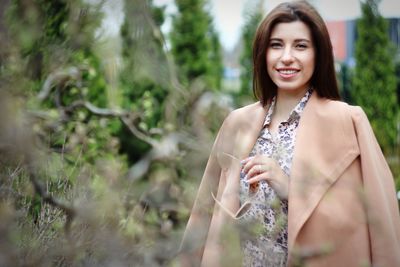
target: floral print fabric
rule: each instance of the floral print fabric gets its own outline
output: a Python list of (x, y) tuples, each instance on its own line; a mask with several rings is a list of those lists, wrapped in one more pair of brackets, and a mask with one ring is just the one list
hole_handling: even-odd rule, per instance
[[(276, 194), (266, 181), (260, 181), (258, 190), (255, 194), (250, 193), (246, 175), (241, 171), (240, 178), (240, 196), (241, 204), (250, 201), (252, 204), (240, 219), (241, 233), (241, 244), (244, 256), (243, 265), (247, 267), (286, 266), (287, 256), (287, 224), (288, 204), (286, 200), (282, 201)], [(268, 128), (272, 118), (275, 107), (276, 99), (274, 98), (267, 112), (263, 127), (257, 140), (249, 156), (254, 156), (258, 154), (266, 155), (276, 160), (286, 175), (290, 177), (290, 173), (294, 149), (296, 134), (300, 119), (300, 116), (306, 105), (312, 93), (310, 88), (290, 114), (288, 119), (280, 123), (276, 136), (272, 135)]]

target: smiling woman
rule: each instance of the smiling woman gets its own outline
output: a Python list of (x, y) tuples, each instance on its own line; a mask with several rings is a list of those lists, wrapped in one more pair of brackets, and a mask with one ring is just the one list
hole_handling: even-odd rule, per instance
[(269, 46), (267, 49), (267, 68), (268, 74), (279, 89), (279, 92), (286, 94), (292, 94), (303, 95), (308, 89), (310, 80), (314, 71), (315, 51), (314, 45), (312, 39), (311, 33), (306, 24), (300, 21), (277, 24), (271, 34)]
[(260, 101), (234, 111), (226, 118), (216, 138), (182, 242), (180, 258), (183, 266), (238, 266), (272, 266), (400, 266), (400, 218), (392, 174), (384, 158), (365, 114), (360, 107), (354, 107), (340, 101), (335, 74), (332, 47), (325, 24), (315, 9), (306, 1), (294, 1), (279, 5), (267, 15), (258, 28), (253, 46), (253, 91)]

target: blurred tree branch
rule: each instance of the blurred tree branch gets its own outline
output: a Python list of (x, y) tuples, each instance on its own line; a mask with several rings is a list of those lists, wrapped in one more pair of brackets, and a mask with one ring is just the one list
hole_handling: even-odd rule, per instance
[(64, 226), (65, 231), (68, 238), (70, 235), (70, 230), (72, 222), (77, 213), (73, 206), (60, 200), (53, 196), (48, 193), (44, 186), (37, 177), (37, 173), (32, 166), (32, 163), (28, 160), (27, 164), (28, 174), (31, 182), (36, 192), (41, 198), (44, 202), (63, 211), (66, 216), (66, 222)]
[(0, 160), (3, 166), (11, 166), (17, 164), (14, 172), (10, 174), (10, 179), (17, 175), (21, 175), (22, 169), (26, 170), (30, 181), (37, 195), (46, 203), (63, 211), (66, 216), (66, 221), (64, 228), (67, 235), (69, 238), (71, 224), (76, 214), (76, 210), (69, 204), (60, 200), (49, 193), (38, 177), (38, 164), (39, 158), (34, 135), (32, 131), (27, 127), (28, 121), (25, 115), (19, 111), (15, 112), (15, 100), (4, 90), (0, 90), (0, 132)]
[[(168, 158), (173, 158), (179, 155), (179, 143), (187, 140), (182, 135), (174, 132), (162, 135), (160, 140), (151, 137), (150, 133), (145, 133), (139, 130), (135, 124), (140, 118), (139, 112), (134, 112), (118, 109), (101, 108), (84, 99), (84, 95), (80, 94), (80, 99), (74, 101), (70, 104), (65, 106), (60, 101), (56, 101), (59, 110), (61, 114), (69, 114), (82, 107), (94, 115), (101, 117), (111, 117), (118, 118), (134, 136), (151, 146), (151, 150), (138, 162), (131, 167), (127, 176), (127, 180), (135, 180), (141, 177), (147, 172), (151, 162), (155, 160), (160, 160)], [(50, 92), (54, 90), (54, 96), (56, 99), (67, 86), (80, 81), (76, 78), (81, 76), (82, 68), (69, 67), (71, 68), (51, 73), (45, 81), (41, 90), (37, 97), (38, 101), (43, 101), (50, 97)], [(33, 179), (34, 184), (43, 199), (49, 197), (44, 194), (39, 184)], [(36, 114), (43, 117), (42, 113), (35, 112), (31, 114)], [(60, 203), (55, 200), (48, 199), (54, 203)], [(78, 83), (77, 87), (81, 86)], [(66, 122), (64, 117), (63, 121)]]

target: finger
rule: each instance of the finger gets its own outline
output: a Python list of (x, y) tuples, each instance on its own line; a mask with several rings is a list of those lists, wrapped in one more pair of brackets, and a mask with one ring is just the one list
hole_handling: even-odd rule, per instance
[(242, 160), (241, 159), (241, 164), (244, 166), (245, 165), (251, 160), (255, 157), (253, 156), (249, 157), (248, 157)]
[(263, 164), (262, 159), (261, 159), (258, 157), (253, 157), (251, 158), (250, 158), (244, 166), (243, 169), (243, 171), (247, 174), (250, 170), (251, 169), (256, 165)]
[(250, 185), (253, 184), (258, 183), (263, 180), (267, 181), (269, 180), (268, 175), (265, 171), (264, 173), (262, 173), (253, 177), (252, 178), (247, 180), (247, 181)]
[(250, 178), (251, 178), (264, 172), (265, 170), (265, 166), (260, 164), (255, 164), (257, 165), (253, 165), (253, 166), (249, 171), (247, 174), (247, 177)]

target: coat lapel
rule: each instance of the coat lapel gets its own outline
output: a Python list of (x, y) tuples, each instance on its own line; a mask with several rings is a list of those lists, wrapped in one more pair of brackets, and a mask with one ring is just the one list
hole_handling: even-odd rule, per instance
[[(220, 181), (224, 183), (220, 200), (218, 200), (219, 196), (212, 195), (217, 205), (214, 213), (212, 217), (205, 248), (202, 259), (202, 266), (220, 266), (222, 262), (224, 266), (232, 266), (233, 263), (225, 264), (233, 259), (235, 266), (238, 262), (235, 256), (239, 255), (240, 247), (237, 241), (239, 236), (236, 230), (232, 231), (231, 224), (240, 208), (239, 192), (240, 188), (240, 178), (241, 165), (239, 160), (246, 158), (251, 151), (259, 135), (266, 113), (262, 105), (258, 102), (239, 111), (235, 113), (234, 121), (228, 122), (228, 124), (234, 125), (223, 138), (222, 143), (218, 148), (217, 156), (219, 164), (222, 170)], [(229, 245), (224, 246), (224, 255), (222, 258), (219, 244), (225, 244), (229, 241)]]
[(242, 126), (240, 130), (238, 131), (235, 144), (242, 144), (237, 146), (238, 150), (234, 153), (241, 159), (248, 157), (256, 142), (260, 134), (265, 119), (266, 113), (267, 108), (263, 108), (259, 101), (254, 108), (254, 112), (248, 114), (246, 122)]
[(294, 244), (299, 232), (329, 188), (338, 178), (341, 174), (359, 154), (357, 143), (352, 125), (351, 118), (345, 115), (344, 108), (346, 104), (343, 103), (342, 109), (337, 109), (338, 105), (331, 105), (332, 101), (318, 97), (316, 92), (314, 92), (302, 114), (297, 132), (295, 148), (291, 172), (289, 191), (288, 237), (288, 245), (289, 253), (293, 252)]
[[(227, 166), (227, 170), (226, 185), (219, 204), (227, 211), (231, 214), (236, 214), (240, 208), (239, 194), (240, 180), (237, 178), (240, 177), (241, 165), (238, 160), (244, 159), (248, 157), (256, 142), (261, 130), (266, 114), (266, 109), (258, 102), (252, 105), (250, 110), (239, 119), (235, 132), (230, 135), (233, 140), (225, 140), (225, 144), (230, 144), (229, 147), (224, 147), (219, 155), (219, 161), (222, 168), (223, 169), (222, 165)], [(226, 162), (222, 164), (221, 162)]]

